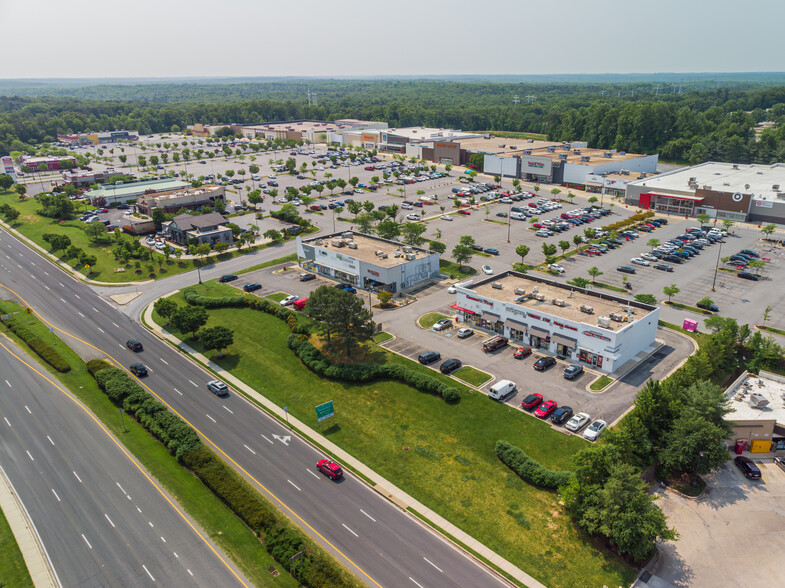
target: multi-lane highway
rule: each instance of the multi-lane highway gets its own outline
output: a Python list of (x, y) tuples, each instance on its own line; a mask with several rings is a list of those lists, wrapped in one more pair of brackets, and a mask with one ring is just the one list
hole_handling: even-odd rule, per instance
[(234, 569), (233, 564), (213, 546), (173, 502), (94, 418), (64, 389), (42, 372), (35, 362), (7, 340), (0, 340), (0, 461), (37, 528), (62, 586), (149, 586), (155, 584), (178, 586), (241, 586), (249, 584)]
[[(307, 532), (313, 536), (363, 581), (373, 586), (497, 586), (505, 583), (413, 518), (381, 497), (362, 482), (349, 475), (338, 484), (318, 475), (314, 466), (320, 454), (237, 393), (221, 400), (204, 387), (210, 376), (185, 358), (179, 352), (150, 334), (134, 320), (118, 311), (89, 287), (71, 279), (11, 236), (0, 233), (0, 282), (17, 293), (54, 327), (64, 332), (58, 334), (85, 357), (103, 357), (105, 352), (123, 366), (140, 360), (152, 370), (143, 383), (191, 425), (231, 463), (253, 480), (258, 488), (275, 502)], [(135, 337), (144, 343), (145, 351), (136, 355), (126, 349), (124, 341)], [(178, 288), (173, 282), (168, 290)]]

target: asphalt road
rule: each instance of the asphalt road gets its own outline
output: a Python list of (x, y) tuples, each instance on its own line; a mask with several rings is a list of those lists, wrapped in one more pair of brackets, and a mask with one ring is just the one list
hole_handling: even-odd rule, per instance
[[(152, 374), (142, 382), (200, 432), (202, 436), (240, 470), (253, 480), (263, 493), (294, 513), (300, 525), (369, 585), (390, 586), (446, 586), (455, 585), (496, 586), (499, 580), (420, 523), (381, 497), (363, 483), (349, 475), (338, 484), (320, 476), (314, 469), (319, 453), (237, 393), (221, 400), (207, 390), (204, 383), (213, 377), (186, 360), (181, 353), (150, 334), (141, 326), (121, 313), (85, 285), (71, 280), (12, 237), (0, 235), (0, 281), (23, 297), (42, 317), (79, 340), (59, 334), (85, 358), (104, 357), (104, 350), (124, 366), (139, 361), (147, 365)], [(137, 354), (130, 352), (123, 343), (131, 337), (144, 342), (145, 350)], [(166, 287), (170, 291), (180, 286), (167, 280)]]
[(172, 500), (147, 477), (86, 411), (68, 394), (13, 356), (8, 350), (31, 365), (38, 365), (14, 345), (4, 340), (0, 349), (0, 387), (0, 461), (34, 521), (62, 586), (147, 586), (158, 584), (177, 586), (222, 586), (249, 585), (237, 578), (233, 564), (210, 543), (174, 505)]

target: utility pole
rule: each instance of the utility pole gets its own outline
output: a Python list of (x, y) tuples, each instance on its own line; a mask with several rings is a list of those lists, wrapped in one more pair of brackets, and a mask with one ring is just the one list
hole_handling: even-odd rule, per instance
[(716, 279), (718, 270), (718, 266), (720, 261), (721, 249), (723, 241), (721, 239), (719, 243), (719, 244), (717, 260), (716, 260), (714, 276), (711, 291), (715, 292)]

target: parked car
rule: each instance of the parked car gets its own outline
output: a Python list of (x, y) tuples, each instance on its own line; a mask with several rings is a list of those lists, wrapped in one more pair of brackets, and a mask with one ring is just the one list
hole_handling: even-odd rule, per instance
[(555, 409), (551, 415), (551, 422), (555, 424), (561, 424), (571, 418), (573, 414), (573, 409), (568, 406), (560, 406)]
[(631, 258), (631, 263), (638, 265), (645, 266), (650, 266), (650, 262), (645, 259), (641, 257)]
[(602, 419), (594, 421), (591, 425), (589, 425), (584, 432), (583, 437), (590, 441), (596, 441), (601, 435), (607, 426), (607, 423)]
[(441, 218), (443, 220), (449, 221), (453, 221), (453, 220), (452, 216), (448, 215), (442, 215)]
[(583, 366), (577, 364), (573, 364), (564, 369), (563, 376), (566, 379), (571, 380), (581, 375), (584, 371)]
[(521, 407), (528, 410), (531, 410), (538, 406), (542, 402), (543, 398), (542, 395), (537, 393), (533, 393), (526, 396), (521, 403)]
[(432, 328), (433, 331), (440, 331), (445, 330), (451, 327), (452, 323), (452, 319), (446, 318), (441, 319), (434, 324)]
[(565, 428), (573, 432), (576, 432), (589, 422), (590, 418), (589, 414), (582, 412), (571, 417), (565, 426)]
[(673, 267), (665, 263), (659, 263), (655, 265), (654, 264), (654, 269), (660, 270), (662, 271), (671, 272), (673, 271)]
[(699, 308), (710, 311), (717, 312), (719, 311), (719, 308), (713, 303), (711, 303), (700, 301), (695, 305)]
[(548, 270), (557, 272), (561, 274), (561, 273), (565, 273), (565, 271), (564, 267), (558, 264), (550, 264), (547, 266)]
[(317, 462), (317, 469), (321, 472), (329, 477), (333, 480), (338, 480), (343, 476), (343, 472), (341, 466), (334, 462), (330, 460), (326, 459), (322, 459)]
[(295, 301), (299, 299), (299, 296), (295, 295), (289, 295), (280, 301), (281, 306), (287, 306), (293, 304), (294, 302)]
[(466, 338), (474, 334), (474, 333), (473, 329), (466, 327), (460, 329), (456, 332), (456, 336), (459, 338)]
[(517, 359), (521, 359), (531, 355), (532, 351), (529, 347), (519, 347), (513, 352), (513, 357)]
[(218, 396), (228, 396), (228, 387), (225, 383), (218, 380), (212, 380), (207, 383), (207, 388), (212, 392)]
[(313, 280), (316, 278), (315, 274), (309, 273), (301, 273), (299, 276), (299, 281), (304, 282), (308, 281)]
[(540, 371), (544, 371), (548, 368), (556, 364), (556, 360), (552, 357), (548, 356), (544, 356), (537, 360), (533, 365), (534, 369)]
[(491, 266), (487, 265), (483, 265), (481, 269), (487, 275), (492, 275), (493, 273)]
[(140, 363), (136, 363), (129, 366), (129, 370), (138, 377), (143, 377), (148, 375), (148, 371), (146, 367)]
[(139, 341), (135, 339), (131, 339), (126, 341), (126, 346), (131, 350), (136, 352), (140, 352), (143, 351), (143, 344)]
[(439, 368), (442, 374), (448, 375), (462, 367), (462, 363), (460, 360), (453, 358), (444, 361)]
[(262, 285), (259, 283), (248, 283), (243, 286), (243, 290), (246, 292), (252, 292), (258, 290), (262, 288)]
[(761, 479), (761, 472), (757, 465), (750, 459), (744, 456), (737, 456), (734, 460), (734, 462), (744, 476), (749, 479)]
[(753, 281), (757, 281), (760, 279), (758, 275), (748, 272), (740, 272), (737, 274), (740, 278)]
[(637, 273), (634, 267), (624, 265), (622, 266), (617, 267), (617, 271), (624, 273), (633, 274)]
[(492, 248), (486, 248), (484, 251), (485, 253), (493, 255), (499, 255), (499, 253), (498, 249)]
[(548, 415), (549, 417), (553, 411), (555, 411), (558, 406), (556, 401), (552, 400), (547, 400), (539, 405), (536, 409), (534, 413), (538, 418), (547, 419)]
[(418, 357), (418, 361), (423, 365), (429, 365), (441, 359), (440, 353), (435, 351), (428, 351), (421, 353)]

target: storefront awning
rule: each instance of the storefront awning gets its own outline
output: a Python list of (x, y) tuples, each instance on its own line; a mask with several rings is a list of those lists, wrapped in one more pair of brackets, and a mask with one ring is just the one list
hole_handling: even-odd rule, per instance
[(507, 327), (514, 328), (520, 331), (525, 331), (528, 327), (528, 325), (524, 323), (511, 319), (507, 319), (505, 323)]
[(556, 341), (555, 342), (571, 348), (577, 346), (577, 340), (575, 339), (558, 334), (552, 334), (552, 341)]
[(540, 338), (547, 338), (549, 337), (549, 333), (543, 329), (536, 327), (533, 326), (529, 328), (529, 334)]
[(475, 314), (475, 312), (458, 306), (457, 304), (454, 304), (450, 307), (456, 310), (460, 311), (466, 314), (473, 315)]
[(487, 321), (497, 321), (500, 319), (500, 315), (493, 313), (487, 312), (482, 313), (482, 318)]
[(703, 201), (704, 199), (703, 197), (682, 195), (674, 195), (656, 194), (652, 194), (652, 196), (656, 196), (660, 198), (676, 199), (681, 200), (687, 200), (697, 202)]
[(595, 182), (587, 181), (586, 183), (585, 181), (585, 186), (598, 187), (602, 187), (603, 184), (599, 182)]

